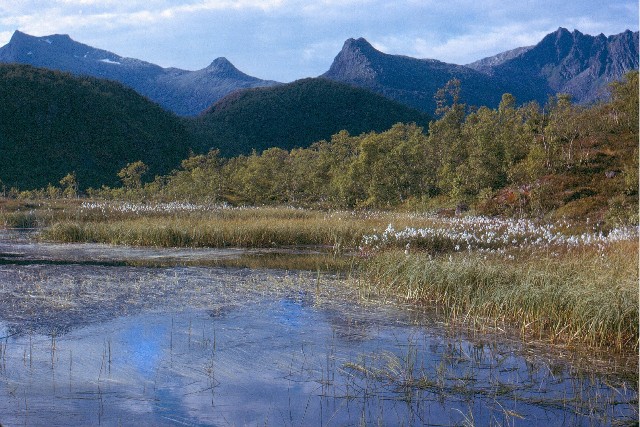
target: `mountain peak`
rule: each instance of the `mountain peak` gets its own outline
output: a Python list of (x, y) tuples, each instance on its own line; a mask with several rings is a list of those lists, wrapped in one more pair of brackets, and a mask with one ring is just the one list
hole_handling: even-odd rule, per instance
[(245, 74), (239, 70), (225, 58), (216, 58), (208, 67), (194, 71), (187, 71), (174, 68), (167, 69), (144, 61), (132, 58), (124, 58), (114, 53), (77, 42), (65, 34), (56, 34), (37, 37), (16, 30), (10, 42), (0, 48), (0, 63), (18, 63), (68, 72), (75, 75), (90, 76), (119, 81), (166, 108), (180, 115), (193, 115), (197, 114), (225, 95), (240, 88), (274, 85), (278, 82), (262, 80)]
[(356, 82), (373, 81), (376, 76), (376, 72), (372, 66), (372, 60), (375, 55), (380, 53), (364, 38), (350, 38), (345, 41), (342, 49), (335, 58), (329, 70), (321, 76), (334, 80), (353, 83)]
[(211, 62), (212, 63), (203, 70), (209, 74), (213, 74), (218, 77), (225, 78), (237, 78), (240, 76), (244, 76), (246, 75), (236, 68), (227, 58), (223, 57), (219, 57)]
[(37, 38), (26, 33), (16, 30), (13, 34), (9, 42), (9, 45), (14, 45), (19, 44), (30, 41), (35, 39)]
[(227, 58), (223, 57), (219, 57), (215, 59), (211, 62), (211, 64), (206, 68), (227, 68), (231, 67), (235, 69), (233, 65)]
[(379, 53), (379, 51), (374, 48), (365, 38), (360, 37), (356, 39), (352, 38), (347, 39), (344, 44), (342, 50), (344, 52), (359, 52), (366, 55), (372, 53)]
[(37, 41), (42, 41), (51, 44), (55, 42), (74, 42), (68, 34), (55, 34), (41, 37), (29, 35), (29, 34), (16, 30), (13, 34), (10, 40), (9, 44), (14, 44), (22, 42)]

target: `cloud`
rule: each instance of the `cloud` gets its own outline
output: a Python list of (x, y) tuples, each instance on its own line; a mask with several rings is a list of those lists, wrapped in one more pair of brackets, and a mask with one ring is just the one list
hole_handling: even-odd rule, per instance
[(13, 31), (0, 31), (0, 45), (4, 45), (9, 42), (13, 33)]
[(488, 29), (482, 29), (446, 39), (442, 42), (433, 44), (426, 40), (418, 38), (414, 41), (412, 55), (425, 58), (433, 58), (452, 63), (464, 64), (514, 48), (533, 45), (537, 43), (547, 34), (555, 29), (547, 27), (535, 30), (519, 25), (511, 25), (503, 27)]
[(190, 1), (179, 3), (162, 0), (149, 0), (145, 1), (131, 0), (124, 2), (117, 0), (57, 0), (45, 6), (40, 5), (30, 8), (20, 3), (0, 6), (0, 25), (13, 27), (38, 35), (55, 32), (68, 32), (74, 29), (91, 27), (97, 30), (112, 29), (120, 27), (137, 27), (154, 24), (160, 24), (176, 19), (183, 19), (206, 12), (251, 10), (264, 12), (282, 7), (286, 0), (216, 0)]

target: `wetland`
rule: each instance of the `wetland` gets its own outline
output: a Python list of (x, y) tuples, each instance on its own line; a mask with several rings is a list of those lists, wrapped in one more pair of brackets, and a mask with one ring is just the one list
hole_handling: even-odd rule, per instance
[[(0, 234), (0, 423), (7, 425), (353, 425), (633, 425), (637, 420), (637, 361), (631, 353), (581, 352), (565, 346), (521, 339), (517, 331), (480, 331), (461, 322), (452, 322), (446, 311), (380, 294), (365, 293), (349, 272), (313, 271), (291, 268), (272, 268), (274, 257), (317, 257), (321, 248), (278, 249), (133, 247), (91, 243), (65, 244), (41, 241), (37, 231), (5, 231)], [(242, 259), (267, 260), (265, 265), (242, 266)]]

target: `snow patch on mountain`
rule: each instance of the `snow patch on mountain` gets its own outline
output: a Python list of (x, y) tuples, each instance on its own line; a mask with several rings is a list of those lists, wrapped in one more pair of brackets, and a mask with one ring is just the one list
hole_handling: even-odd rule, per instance
[(105, 59), (100, 59), (99, 62), (107, 63), (110, 64), (121, 65), (121, 62), (111, 60), (107, 58), (103, 58)]

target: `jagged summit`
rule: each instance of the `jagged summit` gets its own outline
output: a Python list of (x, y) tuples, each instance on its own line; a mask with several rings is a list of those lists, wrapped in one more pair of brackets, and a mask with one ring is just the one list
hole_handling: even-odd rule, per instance
[(344, 45), (323, 77), (366, 88), (427, 112), (433, 112), (435, 107), (433, 95), (453, 77), (461, 81), (462, 102), (472, 105), (496, 107), (503, 93), (512, 93), (519, 102), (536, 101), (544, 105), (550, 95), (569, 93), (576, 103), (589, 103), (604, 99), (608, 96), (608, 86), (612, 81), (619, 80), (629, 71), (638, 69), (638, 32), (627, 31), (606, 37), (603, 33), (595, 37), (578, 31), (559, 27), (533, 46), (516, 48), (463, 66), (432, 60), (383, 53), (377, 50), (364, 38), (351, 38), (345, 41)]
[(343, 51), (348, 50), (359, 50), (365, 53), (369, 53), (374, 52), (381, 53), (374, 48), (372, 44), (368, 42), (365, 38), (361, 37), (359, 38), (350, 38), (346, 40), (344, 44), (342, 49)]
[(237, 69), (233, 65), (227, 58), (223, 57), (219, 57), (215, 59), (214, 59), (207, 68), (226, 69), (224, 68)]
[(329, 69), (322, 77), (366, 88), (405, 104), (429, 113), (433, 113), (436, 105), (433, 97), (436, 91), (453, 78), (458, 78), (463, 82), (462, 87), (468, 103), (475, 105), (498, 105), (502, 91), (489, 78), (481, 73), (466, 67), (429, 59), (421, 59), (384, 53), (376, 49), (364, 38), (351, 38), (345, 41), (342, 49), (335, 58)]
[(608, 84), (621, 78), (629, 71), (638, 69), (638, 32), (633, 33), (629, 31), (607, 37), (602, 34), (595, 36), (584, 34), (577, 30), (570, 31), (561, 27), (556, 31), (547, 35), (536, 45), (519, 56), (490, 68), (487, 72), (496, 77), (522, 85), (526, 82), (532, 98), (542, 102), (550, 95), (558, 93), (567, 93), (578, 103), (589, 103), (604, 99), (608, 96)]
[(346, 40), (341, 50), (335, 58), (329, 70), (322, 76), (324, 77), (339, 81), (352, 83), (359, 82), (359, 83), (372, 82), (376, 77), (376, 71), (372, 68), (371, 58), (372, 54), (380, 53), (367, 41), (363, 38), (354, 39), (354, 37)]

